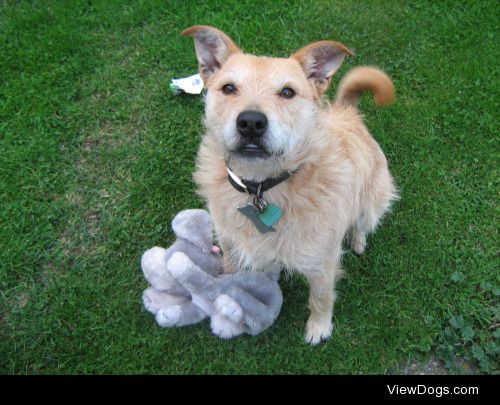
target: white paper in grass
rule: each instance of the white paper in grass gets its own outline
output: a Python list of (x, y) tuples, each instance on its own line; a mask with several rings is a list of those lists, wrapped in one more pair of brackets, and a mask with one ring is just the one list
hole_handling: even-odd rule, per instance
[(180, 89), (186, 93), (191, 94), (200, 94), (204, 88), (204, 84), (199, 73), (189, 77), (177, 79), (172, 79), (171, 82)]

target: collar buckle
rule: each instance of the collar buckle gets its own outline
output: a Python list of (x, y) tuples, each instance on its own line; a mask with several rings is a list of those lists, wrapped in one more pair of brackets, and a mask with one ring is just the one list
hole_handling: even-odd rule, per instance
[(262, 198), (264, 192), (286, 180), (293, 174), (296, 173), (297, 170), (291, 172), (287, 171), (276, 177), (272, 178), (265, 179), (264, 181), (258, 183), (247, 180), (244, 180), (240, 178), (230, 169), (226, 165), (226, 169), (228, 174), (228, 180), (231, 185), (237, 190), (241, 192), (245, 192), (248, 194), (252, 194)]

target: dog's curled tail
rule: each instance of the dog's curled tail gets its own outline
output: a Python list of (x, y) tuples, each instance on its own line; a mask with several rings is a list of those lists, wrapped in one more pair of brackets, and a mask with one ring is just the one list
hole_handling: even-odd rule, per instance
[(351, 70), (344, 76), (339, 84), (336, 98), (336, 102), (342, 104), (347, 104), (357, 106), (360, 95), (366, 91), (371, 91), (374, 95), (376, 104), (380, 105), (392, 103), (395, 97), (395, 92), (393, 84), (390, 78), (383, 72), (377, 68), (366, 66), (358, 67)]

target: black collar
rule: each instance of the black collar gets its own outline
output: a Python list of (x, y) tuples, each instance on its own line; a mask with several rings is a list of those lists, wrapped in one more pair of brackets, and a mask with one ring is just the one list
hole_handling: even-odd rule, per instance
[(261, 182), (256, 182), (248, 180), (241, 179), (236, 175), (228, 168), (226, 168), (228, 172), (228, 180), (231, 185), (237, 190), (241, 192), (246, 192), (250, 194), (253, 194), (261, 198), (263, 193), (268, 190), (284, 181), (298, 170), (292, 172), (288, 171), (283, 173), (276, 177), (268, 178)]

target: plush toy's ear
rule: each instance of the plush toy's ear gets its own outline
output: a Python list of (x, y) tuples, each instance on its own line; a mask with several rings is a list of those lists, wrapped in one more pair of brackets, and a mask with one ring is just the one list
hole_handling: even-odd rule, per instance
[(207, 211), (199, 209), (191, 209), (182, 211), (176, 215), (172, 222), (172, 228), (177, 237), (185, 239), (201, 249), (206, 253), (209, 253), (212, 247), (212, 221)]
[(231, 39), (223, 32), (213, 27), (197, 25), (184, 30), (181, 35), (194, 38), (196, 55), (199, 65), (199, 72), (205, 82), (209, 79), (211, 75), (221, 68), (221, 67), (231, 54), (241, 52)]
[(320, 41), (306, 46), (291, 56), (299, 62), (303, 69), (307, 77), (315, 86), (319, 95), (323, 94), (329, 87), (333, 74), (339, 69), (344, 59), (348, 55), (355, 55), (352, 51), (342, 44), (334, 41)]

